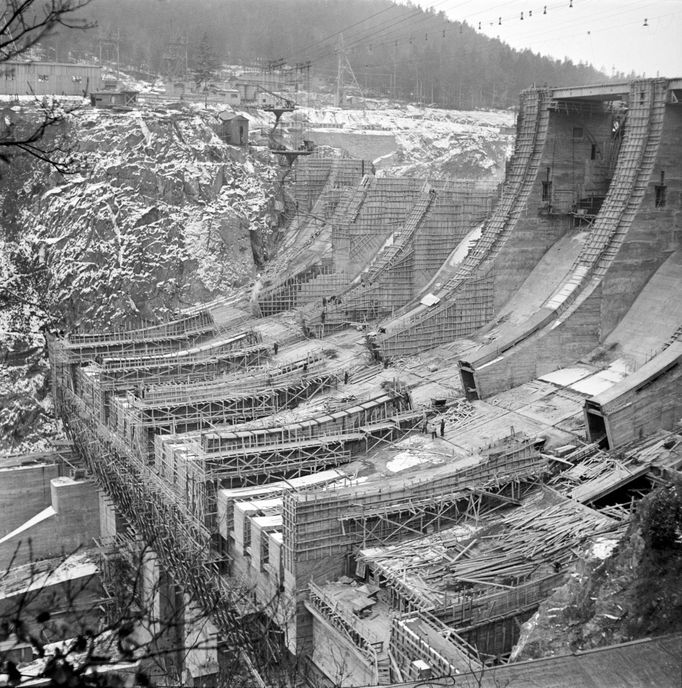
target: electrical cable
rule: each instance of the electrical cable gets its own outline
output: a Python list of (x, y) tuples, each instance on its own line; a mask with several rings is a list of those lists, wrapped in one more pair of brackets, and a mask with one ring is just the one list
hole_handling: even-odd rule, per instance
[(310, 48), (327, 41), (338, 36), (342, 33), (352, 28), (386, 12), (395, 8), (397, 6), (392, 4), (392, 5), (369, 16), (345, 27), (333, 33), (306, 46), (291, 54), (289, 58), (295, 55), (306, 53)]
[[(396, 25), (402, 24), (414, 18), (420, 18), (420, 22), (432, 21), (438, 18), (433, 15), (428, 14), (419, 8), (410, 11), (408, 15), (398, 18), (393, 22), (386, 25), (377, 30), (375, 27), (369, 27), (365, 33), (355, 37), (351, 36), (350, 43), (355, 44), (360, 43), (374, 36), (380, 35), (384, 32)], [(439, 0), (431, 6), (432, 10), (448, 1), (449, 0)], [(323, 54), (316, 59), (321, 59), (326, 56), (334, 53), (335, 49)], [(473, 0), (467, 0), (454, 8), (462, 6)], [(338, 35), (344, 32), (344, 30), (340, 30), (333, 35)], [(362, 23), (370, 18), (355, 23), (357, 24)], [(392, 8), (397, 8), (397, 5), (393, 5)]]
[[(600, 31), (612, 30), (618, 27), (634, 25), (641, 21), (639, 18), (630, 22), (614, 25), (606, 20), (615, 16), (622, 17), (622, 11), (615, 12), (611, 9), (590, 15), (592, 20), (599, 20), (602, 28), (596, 30), (593, 28), (589, 29), (594, 33)], [(530, 38), (534, 36), (541, 36), (545, 38), (544, 43), (555, 42), (554, 33), (548, 34), (548, 26), (538, 27), (532, 32), (524, 34)], [(568, 28), (586, 25), (584, 17), (580, 16), (569, 22), (563, 22), (556, 30), (564, 36)], [(387, 45), (395, 40), (401, 40), (407, 38), (405, 34), (399, 35), (396, 32), (387, 34), (383, 37), (392, 36), (380, 42), (373, 41), (371, 45), (374, 49)], [(642, 6), (634, 3), (624, 8), (626, 12), (632, 12), (637, 11), (639, 15), (643, 11)], [(543, 6), (553, 10), (560, 8), (569, 9), (564, 2)], [(350, 47), (355, 48), (362, 43), (365, 38), (359, 36)], [(497, 39), (511, 47), (504, 39), (499, 37), (495, 38), (484, 32), (483, 33), (489, 38), (493, 40)], [(651, 18), (656, 19), (668, 16), (673, 16), (677, 13), (671, 13)], [(383, 29), (384, 32), (394, 26), (390, 25)], [(403, 19), (393, 24), (396, 25), (402, 23)], [(427, 15), (425, 19), (433, 19), (433, 17)], [(375, 63), (372, 67), (377, 67), (380, 65)], [(504, 3), (498, 7), (509, 4), (510, 3)], [(388, 67), (390, 63), (383, 63)], [(551, 16), (542, 14), (538, 16)], [(374, 37), (378, 36), (375, 31)]]

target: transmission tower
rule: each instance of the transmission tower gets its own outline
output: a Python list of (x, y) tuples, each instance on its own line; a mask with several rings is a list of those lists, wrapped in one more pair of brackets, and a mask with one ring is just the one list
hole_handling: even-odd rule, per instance
[(117, 77), (118, 78), (120, 63), (120, 29), (116, 29), (116, 31), (110, 30), (107, 35), (101, 34), (98, 39), (99, 59), (100, 65), (108, 64), (109, 65), (115, 65)]
[(347, 55), (344, 45), (343, 38), (343, 34), (340, 34), (338, 39), (336, 53), (337, 51), (337, 84), (335, 100), (336, 107), (343, 107), (345, 100), (345, 80), (347, 74), (350, 78), (352, 83), (358, 91), (360, 96), (363, 97), (362, 90), (357, 80)]
[(168, 78), (175, 81), (182, 81), (187, 78), (188, 70), (188, 39), (186, 33), (182, 33), (173, 37), (172, 27), (170, 33), (171, 37), (162, 56), (162, 73)]

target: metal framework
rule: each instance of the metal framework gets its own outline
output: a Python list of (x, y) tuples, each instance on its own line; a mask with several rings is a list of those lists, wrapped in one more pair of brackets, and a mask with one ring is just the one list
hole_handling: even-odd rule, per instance
[(253, 664), (257, 659), (246, 656), (250, 646), (248, 629), (234, 610), (236, 606), (232, 591), (221, 577), (219, 560), (210, 546), (210, 533), (193, 516), (150, 468), (135, 456), (123, 442), (101, 422), (95, 420), (87, 406), (67, 388), (62, 395), (62, 412), (68, 420), (68, 428), (74, 444), (98, 482), (114, 500), (118, 508), (141, 536), (157, 553), (164, 567), (177, 583), (190, 591), (195, 601), (214, 619), (232, 652), (252, 670), (258, 682), (262, 685), (260, 673), (264, 668)]
[(522, 94), (521, 109), (514, 153), (500, 198), (493, 212), (484, 223), (481, 236), (462, 262), (448, 272), (447, 265), (439, 276), (440, 287), (436, 290), (441, 303), (426, 311), (417, 309), (412, 313), (415, 304), (409, 304), (396, 314), (406, 316), (388, 332), (376, 340), (384, 355), (392, 357), (415, 353), (426, 341), (432, 346), (463, 336), (486, 323), (492, 316), (492, 289), (491, 260), (496, 256), (517, 223), (537, 175), (549, 123), (549, 91), (531, 90)]

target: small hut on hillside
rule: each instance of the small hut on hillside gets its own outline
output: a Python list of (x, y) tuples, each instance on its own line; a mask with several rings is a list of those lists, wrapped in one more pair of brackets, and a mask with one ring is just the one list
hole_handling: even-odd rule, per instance
[(229, 111), (223, 111), (218, 115), (220, 122), (218, 133), (219, 137), (227, 144), (239, 146), (245, 146), (248, 144), (249, 124), (249, 120), (242, 115)]
[(103, 91), (90, 93), (91, 104), (93, 107), (106, 108), (111, 108), (120, 107), (131, 108), (136, 106), (138, 91), (121, 90), (120, 91), (107, 90)]

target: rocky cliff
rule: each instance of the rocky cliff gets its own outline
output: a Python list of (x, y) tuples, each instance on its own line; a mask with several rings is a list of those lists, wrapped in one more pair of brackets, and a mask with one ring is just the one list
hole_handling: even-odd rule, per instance
[[(74, 155), (77, 173), (64, 176), (32, 158), (16, 158), (0, 180), (0, 202), (4, 218), (0, 244), (0, 448), (22, 448), (26, 439), (42, 433), (51, 413), (46, 395), (42, 329), (105, 329), (122, 327), (129, 321), (155, 321), (170, 316), (180, 308), (226, 294), (253, 279), (263, 248), (281, 221), (280, 167), (267, 150), (228, 147), (214, 134), (215, 114), (187, 106), (179, 109), (163, 108), (118, 112), (84, 107), (70, 114), (59, 130), (51, 131), (50, 145), (57, 140)], [(30, 117), (30, 106), (15, 106), (11, 115), (20, 118)]]
[(155, 321), (182, 306), (215, 297), (249, 281), (255, 272), (251, 233), (268, 234), (279, 220), (272, 204), (278, 193), (278, 169), (268, 154), (257, 155), (223, 145), (211, 128), (212, 114), (201, 110), (137, 110), (121, 113), (87, 108), (71, 117), (69, 137), (76, 140), (82, 172), (59, 183), (39, 170), (26, 182), (16, 201), (22, 206), (23, 242), (31, 247), (34, 258), (50, 275), (44, 286), (48, 309), (70, 327), (107, 327), (133, 315)]
[(674, 487), (661, 487), (654, 490), (641, 500), (625, 533), (596, 541), (569, 573), (566, 583), (545, 601), (534, 616), (522, 626), (520, 638), (512, 654), (512, 661), (559, 655), (682, 630), (682, 487), (681, 481)]

